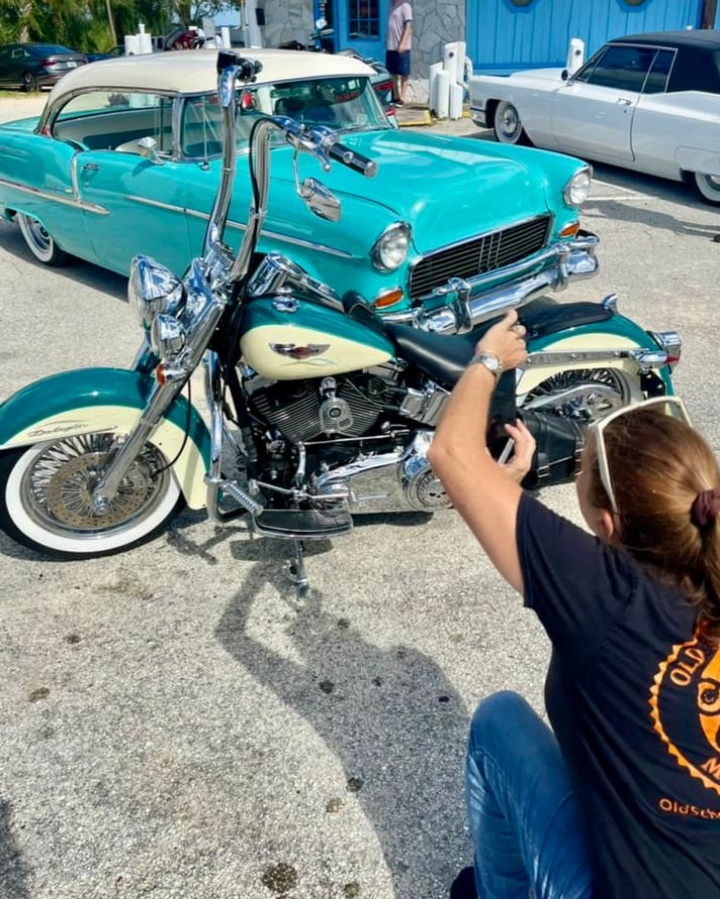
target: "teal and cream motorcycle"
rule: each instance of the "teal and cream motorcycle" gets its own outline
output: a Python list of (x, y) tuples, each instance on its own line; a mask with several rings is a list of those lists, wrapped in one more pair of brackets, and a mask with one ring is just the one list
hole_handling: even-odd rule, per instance
[[(426, 457), (439, 416), (482, 331), (508, 309), (517, 307), (528, 330), (528, 366), (503, 375), (495, 395), (490, 435), (492, 452), (499, 458), (508, 450), (501, 424), (520, 414), (537, 437), (538, 449), (528, 487), (548, 485), (573, 479), (586, 424), (635, 399), (672, 391), (671, 371), (680, 354), (680, 341), (674, 332), (652, 333), (617, 313), (613, 297), (599, 303), (530, 302), (507, 295), (480, 308), (457, 282), (448, 306), (413, 322), (384, 320), (351, 290), (341, 297), (281, 255), (259, 258), (255, 252), (266, 208), (271, 140), (280, 136), (327, 167), (338, 163), (372, 178), (376, 164), (340, 144), (329, 128), (306, 128), (285, 117), (258, 118), (251, 141), (254, 200), (247, 231), (236, 257), (223, 242), (235, 165), (233, 126), (237, 87), (252, 80), (258, 64), (223, 51), (217, 61), (224, 130), (223, 171), (201, 257), (194, 260), (182, 280), (147, 257), (135, 258), (128, 291), (144, 330), (143, 345), (130, 369), (95, 368), (61, 373), (29, 385), (0, 405), (0, 523), (7, 534), (23, 545), (57, 557), (86, 558), (128, 549), (162, 532), (182, 507), (206, 508), (213, 521), (227, 524), (243, 514), (254, 533), (289, 539), (299, 590), (307, 585), (301, 552), (303, 540), (334, 537), (351, 531), (355, 513), (436, 510), (448, 503)], [(335, 222), (341, 214), (340, 202), (319, 180), (297, 180), (297, 193), (317, 215)], [(206, 395), (199, 406), (191, 394), (192, 374), (203, 365)], [(149, 159), (155, 150), (146, 139)]]

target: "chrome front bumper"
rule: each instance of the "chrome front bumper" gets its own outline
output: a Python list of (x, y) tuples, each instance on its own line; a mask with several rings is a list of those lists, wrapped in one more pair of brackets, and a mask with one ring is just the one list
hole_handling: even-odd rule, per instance
[[(411, 323), (425, 330), (447, 334), (469, 332), (480, 323), (533, 300), (550, 290), (563, 290), (572, 278), (584, 278), (598, 273), (598, 262), (594, 252), (600, 240), (590, 232), (581, 232), (574, 240), (546, 248), (533, 256), (511, 266), (469, 279), (451, 278), (447, 283), (417, 301), (417, 306), (407, 312), (382, 314), (383, 321)], [(500, 279), (505, 283), (489, 286)], [(436, 306), (441, 298), (442, 306)]]

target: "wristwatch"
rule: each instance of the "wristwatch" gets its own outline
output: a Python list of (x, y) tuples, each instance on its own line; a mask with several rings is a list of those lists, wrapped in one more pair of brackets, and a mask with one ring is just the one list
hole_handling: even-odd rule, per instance
[(502, 366), (500, 360), (495, 354), (486, 352), (480, 352), (473, 356), (468, 364), (468, 367), (477, 363), (481, 364), (487, 368), (494, 376), (496, 384), (499, 379), (502, 372)]

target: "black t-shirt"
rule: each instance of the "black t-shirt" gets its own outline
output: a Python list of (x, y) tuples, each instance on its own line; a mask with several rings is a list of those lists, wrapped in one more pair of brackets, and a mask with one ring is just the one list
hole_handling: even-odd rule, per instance
[(720, 650), (696, 637), (694, 610), (678, 591), (651, 578), (628, 554), (600, 542), (525, 494), (521, 501), (517, 525), (517, 539), (525, 589), (525, 604), (536, 611), (552, 642), (553, 653), (545, 687), (546, 709), (568, 767), (586, 829), (597, 899), (718, 899), (720, 895)]

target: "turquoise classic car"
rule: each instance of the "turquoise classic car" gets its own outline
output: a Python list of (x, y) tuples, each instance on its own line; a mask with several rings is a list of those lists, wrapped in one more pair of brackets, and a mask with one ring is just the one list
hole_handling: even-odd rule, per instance
[[(370, 85), (371, 68), (353, 57), (254, 49), (246, 52), (261, 62), (263, 70), (253, 84), (238, 87), (239, 170), (229, 216), (230, 242), (239, 243), (250, 205), (247, 144), (250, 128), (260, 114), (286, 115), (309, 125), (327, 125), (342, 132), (342, 143), (378, 163), (377, 177), (367, 180), (339, 165), (324, 173), (307, 155), (296, 161), (292, 147), (278, 143), (273, 151), (269, 210), (259, 249), (284, 253), (340, 295), (350, 288), (387, 315), (402, 319), (452, 307), (452, 298), (504, 298), (510, 290), (521, 301), (565, 286), (570, 279), (595, 273), (595, 237), (579, 228), (579, 207), (588, 195), (592, 170), (582, 161), (552, 153), (430, 133), (396, 129), (385, 116)], [(41, 117), (0, 126), (0, 207), (6, 219), (17, 221), (31, 251), (43, 264), (58, 265), (75, 256), (126, 275), (133, 255), (146, 253), (180, 274), (200, 251), (222, 164), (214, 50), (106, 60), (71, 72), (54, 87)], [(307, 177), (319, 178), (342, 204), (339, 222), (315, 216), (295, 195)], [(432, 328), (453, 330), (453, 323), (436, 316)]]

